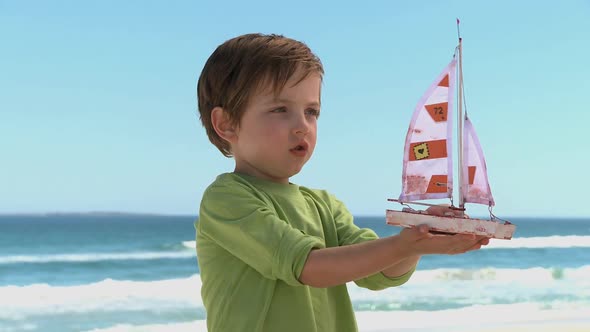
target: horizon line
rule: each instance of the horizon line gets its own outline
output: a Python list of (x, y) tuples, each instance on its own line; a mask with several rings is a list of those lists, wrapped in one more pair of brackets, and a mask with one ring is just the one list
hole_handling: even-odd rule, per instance
[[(140, 216), (163, 217), (194, 217), (199, 218), (198, 213), (193, 214), (187, 213), (170, 213), (148, 212), (109, 211), (90, 211), (78, 212), (72, 211), (68, 212), (58, 211), (53, 212), (0, 212), (0, 217), (21, 216), (72, 216), (76, 215), (95, 216)], [(553, 216), (547, 215), (539, 216), (519, 214), (501, 218), (503, 219), (520, 218), (528, 218), (549, 219), (553, 218), (572, 219), (590, 219), (590, 216), (586, 216), (580, 215), (576, 216), (572, 215), (566, 216)], [(358, 218), (366, 217), (369, 218), (385, 218), (385, 212), (383, 215), (377, 214), (356, 214), (352, 213), (353, 217)], [(487, 216), (474, 215), (475, 218), (486, 218)]]

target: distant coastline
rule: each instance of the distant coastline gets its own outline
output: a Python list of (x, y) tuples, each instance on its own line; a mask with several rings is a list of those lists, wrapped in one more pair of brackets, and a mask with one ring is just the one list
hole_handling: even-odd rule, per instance
[(124, 216), (149, 217), (194, 217), (197, 215), (185, 214), (173, 214), (159, 213), (137, 212), (129, 212), (107, 211), (91, 211), (89, 212), (50, 212), (28, 213), (0, 213), (0, 217), (42, 217), (46, 216), (50, 217), (61, 216), (97, 216), (101, 217)]
[[(32, 212), (28, 213), (24, 212), (16, 212), (12, 213), (0, 212), (0, 217), (57, 217), (62, 216), (66, 217), (85, 216), (108, 217), (123, 217), (127, 216), (132, 217), (185, 217), (198, 218), (198, 214), (184, 214), (162, 213), (138, 212), (108, 211), (89, 211), (87, 212)], [(590, 216), (572, 216), (568, 215), (564, 216), (531, 216), (517, 215), (515, 216), (509, 216), (502, 218), (510, 221), (515, 220), (531, 219), (544, 220), (589, 220)], [(353, 218), (385, 218), (385, 215), (369, 214), (353, 214)], [(484, 219), (489, 219), (489, 216), (481, 215), (473, 215), (472, 217)]]

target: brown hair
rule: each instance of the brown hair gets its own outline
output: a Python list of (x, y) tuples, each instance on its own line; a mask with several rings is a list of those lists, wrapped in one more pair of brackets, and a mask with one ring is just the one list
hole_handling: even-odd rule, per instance
[(202, 124), (205, 128), (210, 141), (227, 157), (232, 156), (228, 142), (217, 135), (211, 123), (211, 112), (216, 107), (222, 107), (233, 125), (238, 126), (242, 116), (251, 96), (260, 89), (264, 87), (271, 87), (275, 93), (280, 93), (286, 83), (298, 69), (302, 68), (304, 72), (300, 80), (304, 79), (311, 73), (318, 73), (323, 76), (323, 67), (319, 58), (303, 43), (280, 35), (246, 34), (229, 40), (218, 46), (206, 62), (199, 78), (197, 87), (198, 107)]

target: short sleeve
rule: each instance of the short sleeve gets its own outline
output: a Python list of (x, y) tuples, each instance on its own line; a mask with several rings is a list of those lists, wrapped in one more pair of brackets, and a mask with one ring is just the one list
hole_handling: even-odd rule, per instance
[(229, 185), (220, 184), (211, 186), (205, 191), (201, 204), (197, 232), (256, 270), (265, 277), (271, 279), (280, 279), (291, 285), (301, 285), (298, 279), (312, 248), (325, 248), (324, 242), (319, 238), (307, 235), (291, 226), (285, 221), (280, 219), (269, 201), (259, 192), (241, 183), (233, 183)]

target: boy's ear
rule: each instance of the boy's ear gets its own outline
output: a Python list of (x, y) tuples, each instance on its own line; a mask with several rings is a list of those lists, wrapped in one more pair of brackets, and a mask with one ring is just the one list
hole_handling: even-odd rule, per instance
[(212, 125), (218, 136), (230, 143), (237, 137), (235, 129), (230, 120), (228, 115), (223, 108), (219, 107), (215, 107), (211, 113), (211, 119)]

